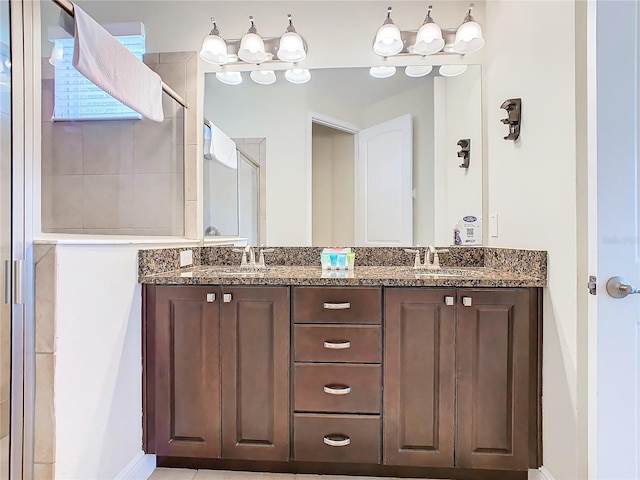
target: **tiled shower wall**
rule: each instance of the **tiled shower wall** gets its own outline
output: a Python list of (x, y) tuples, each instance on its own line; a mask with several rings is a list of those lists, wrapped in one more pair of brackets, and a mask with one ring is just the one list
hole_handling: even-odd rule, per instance
[[(42, 193), (42, 231), (60, 233), (187, 236), (196, 230), (196, 215), (190, 211), (195, 203), (196, 182), (197, 146), (195, 136), (185, 133), (196, 125), (196, 107), (185, 109), (167, 95), (163, 94), (164, 121), (159, 123), (148, 120), (123, 120), (51, 122), (54, 94), (53, 69), (44, 58), (42, 89), (42, 159), (41, 163)], [(198, 60), (194, 52), (146, 54), (145, 62), (162, 77), (163, 81), (184, 98), (193, 97), (197, 88)]]

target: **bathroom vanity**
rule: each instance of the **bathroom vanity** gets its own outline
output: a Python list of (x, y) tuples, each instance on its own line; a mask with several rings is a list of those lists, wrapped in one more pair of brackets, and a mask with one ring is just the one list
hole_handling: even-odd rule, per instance
[(527, 469), (541, 466), (540, 354), (542, 289), (547, 278), (545, 253), (476, 248), (456, 249), (442, 259), (444, 265), (454, 265), (439, 272), (422, 272), (400, 264), (410, 258), (398, 249), (356, 249), (356, 257), (371, 264), (357, 266), (353, 272), (326, 272), (311, 263), (317, 249), (280, 249), (266, 271), (247, 273), (233, 270), (230, 250), (218, 247), (194, 254), (197, 264), (187, 269), (172, 268), (169, 250), (140, 251), (140, 280), (143, 284), (144, 412), (144, 451), (157, 454), (157, 465), (265, 471), (440, 478), (527, 478)]

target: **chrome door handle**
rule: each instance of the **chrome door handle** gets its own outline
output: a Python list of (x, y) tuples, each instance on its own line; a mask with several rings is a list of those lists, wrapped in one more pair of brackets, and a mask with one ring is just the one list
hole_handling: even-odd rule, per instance
[(349, 437), (344, 435), (334, 434), (329, 435), (325, 435), (323, 440), (326, 445), (334, 447), (341, 447), (348, 446), (351, 442)]
[(349, 309), (351, 306), (350, 302), (340, 303), (326, 303), (326, 301), (323, 305), (324, 310), (325, 309), (336, 310), (345, 309)]
[(323, 344), (324, 348), (329, 349), (346, 349), (350, 348), (351, 344), (349, 340), (341, 341), (330, 341), (328, 340), (323, 342)]
[(630, 294), (636, 294), (640, 293), (638, 289), (632, 286), (628, 280), (620, 276), (616, 276), (611, 278), (607, 282), (606, 289), (609, 295), (614, 298), (623, 298)]

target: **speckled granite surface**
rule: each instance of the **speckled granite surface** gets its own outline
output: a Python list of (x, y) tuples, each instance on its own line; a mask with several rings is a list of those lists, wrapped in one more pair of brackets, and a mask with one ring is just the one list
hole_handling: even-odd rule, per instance
[(139, 282), (144, 283), (166, 284), (293, 285), (333, 285), (427, 286), (472, 287), (539, 287), (546, 286), (547, 269), (546, 265), (547, 253), (542, 251), (503, 249), (488, 247), (454, 247), (439, 256), (445, 271), (435, 275), (412, 269), (414, 255), (406, 252), (402, 248), (380, 247), (355, 247), (351, 250), (356, 254), (356, 268), (352, 271), (322, 271), (320, 267), (320, 247), (277, 247), (274, 252), (265, 254), (267, 270), (247, 273), (238, 268), (241, 254), (233, 251), (231, 247), (193, 247), (194, 260), (193, 267), (179, 269), (179, 254), (185, 248), (151, 249), (139, 251)]

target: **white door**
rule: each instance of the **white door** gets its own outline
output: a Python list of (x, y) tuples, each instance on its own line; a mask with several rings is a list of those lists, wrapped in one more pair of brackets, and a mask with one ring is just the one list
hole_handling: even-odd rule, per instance
[(356, 163), (355, 232), (355, 243), (359, 246), (409, 246), (413, 244), (413, 230), (412, 131), (412, 116), (408, 114), (360, 131), (358, 135), (358, 154)]
[(597, 298), (597, 441), (597, 464), (591, 464), (591, 477), (601, 479), (640, 479), (639, 457), (640, 445), (639, 373), (640, 369), (639, 345), (640, 339), (640, 295), (630, 295), (625, 298), (615, 299), (608, 295), (604, 287), (608, 279), (615, 276), (626, 277), (633, 286), (640, 287), (640, 256), (639, 171), (637, 143), (638, 133), (638, 1), (605, 1), (599, 0), (596, 5), (597, 126), (597, 270), (600, 287)]

